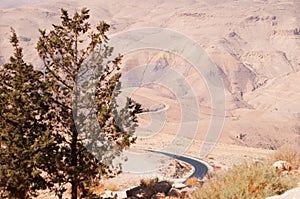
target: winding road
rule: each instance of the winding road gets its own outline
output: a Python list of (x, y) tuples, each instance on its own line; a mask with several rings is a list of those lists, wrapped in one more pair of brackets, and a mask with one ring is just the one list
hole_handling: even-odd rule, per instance
[(181, 155), (177, 155), (162, 151), (158, 151), (149, 149), (145, 149), (145, 150), (150, 152), (162, 154), (167, 156), (178, 160), (183, 161), (193, 166), (195, 170), (194, 171), (188, 178), (194, 177), (199, 178), (203, 178), (208, 171), (208, 167), (203, 163), (204, 162), (195, 158), (185, 156)]
[[(142, 149), (142, 150), (154, 153), (158, 153), (187, 163), (194, 167), (194, 172), (186, 179), (194, 177), (199, 178), (203, 178), (208, 171), (208, 167), (204, 164), (202, 160), (195, 158), (182, 155), (178, 155), (170, 153), (163, 151), (148, 149)], [(171, 107), (167, 104), (163, 103), (163, 108), (161, 109), (156, 110), (152, 111), (150, 110), (140, 114), (153, 114), (153, 117), (157, 117), (156, 119), (152, 118), (153, 120), (158, 121), (164, 121), (165, 118), (161, 118), (162, 115), (155, 115), (155, 113), (166, 111)], [(156, 133), (150, 136), (153, 136), (159, 133), (161, 131), (157, 129), (159, 129), (163, 127), (157, 128), (153, 128), (153, 126), (152, 126), (148, 129), (155, 129)], [(147, 98), (149, 97), (145, 96), (143, 96)], [(163, 115), (164, 117), (166, 116), (164, 115)]]

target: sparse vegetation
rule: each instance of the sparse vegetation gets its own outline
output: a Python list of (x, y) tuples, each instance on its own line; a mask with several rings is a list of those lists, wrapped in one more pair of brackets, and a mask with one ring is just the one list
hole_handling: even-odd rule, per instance
[(190, 178), (184, 183), (188, 186), (194, 186), (198, 183), (196, 182), (199, 182), (199, 179), (195, 177), (191, 177), (193, 178)]
[[(275, 170), (267, 161), (260, 163), (243, 163), (243, 164), (234, 166), (232, 169), (226, 172), (217, 174), (207, 181), (203, 186), (196, 190), (194, 194), (194, 198), (204, 199), (209, 198), (225, 199), (232, 198), (265, 198), (269, 196), (275, 195), (279, 195), (290, 189), (296, 187), (300, 177), (294, 176), (283, 175)], [(277, 152), (271, 157), (273, 161), (280, 160), (284, 160), (293, 162), (297, 159), (298, 155), (294, 150), (289, 149), (285, 149)]]
[(275, 153), (271, 155), (269, 159), (269, 163), (271, 164), (277, 161), (284, 160), (282, 161), (286, 161), (290, 163), (292, 167), (292, 169), (298, 169), (299, 166), (300, 168), (300, 152), (296, 150), (296, 149), (292, 147), (285, 146), (281, 148), (274, 152)]

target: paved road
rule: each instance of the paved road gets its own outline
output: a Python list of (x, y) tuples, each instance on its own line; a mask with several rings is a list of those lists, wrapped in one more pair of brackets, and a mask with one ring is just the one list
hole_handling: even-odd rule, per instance
[(204, 177), (208, 170), (207, 166), (200, 161), (202, 160), (197, 160), (196, 158), (192, 158), (185, 156), (172, 154), (167, 152), (152, 150), (147, 149), (147, 151), (153, 152), (155, 153), (159, 153), (178, 160), (183, 161), (190, 164), (191, 165), (195, 168), (194, 172), (189, 176), (189, 178), (193, 177), (202, 178)]

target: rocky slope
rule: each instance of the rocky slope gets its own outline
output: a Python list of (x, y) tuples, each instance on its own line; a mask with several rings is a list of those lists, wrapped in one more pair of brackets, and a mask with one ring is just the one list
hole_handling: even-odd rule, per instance
[[(190, 38), (204, 50), (218, 69), (217, 76), (223, 80), (226, 97), (226, 116), (224, 126), (221, 133), (220, 142), (255, 147), (274, 149), (284, 144), (292, 144), (300, 147), (300, 90), (299, 86), (300, 80), (300, 2), (296, 0), (203, 0), (199, 1), (193, 0), (161, 0), (147, 1), (129, 0), (119, 1), (113, 0), (67, 1), (56, 0), (32, 4), (7, 6), (4, 0), (0, 5), (0, 57), (1, 65), (7, 61), (11, 52), (9, 43), (10, 27), (14, 27), (19, 35), (21, 43), (24, 48), (25, 59), (33, 63), (38, 67), (42, 66), (34, 48), (38, 38), (38, 29), (49, 29), (53, 23), (59, 23), (60, 8), (64, 7), (72, 12), (86, 6), (91, 9), (91, 23), (96, 24), (101, 18), (111, 24), (111, 36), (130, 30), (148, 27), (155, 27), (166, 28), (177, 31)], [(197, 120), (201, 121), (196, 131), (196, 139), (203, 140), (207, 131), (212, 113), (210, 93), (202, 76), (195, 72), (195, 67), (182, 58), (160, 50), (141, 49), (127, 54), (123, 62), (125, 73), (136, 67), (145, 65), (145, 76), (129, 74), (128, 79), (133, 79), (137, 85), (142, 85), (134, 94), (135, 98), (139, 100), (149, 108), (154, 104), (167, 104), (169, 108), (165, 110), (166, 118), (165, 122), (148, 141), (155, 143), (160, 136), (171, 135), (175, 136), (179, 125), (182, 109), (177, 102), (189, 95), (184, 86), (179, 88), (180, 94), (176, 96), (167, 86), (150, 84), (144, 85), (140, 83), (149, 81), (147, 74), (164, 78), (162, 71), (168, 66), (181, 75), (183, 79), (190, 85), (200, 108)], [(140, 117), (143, 131), (149, 130), (152, 116), (150, 112)]]

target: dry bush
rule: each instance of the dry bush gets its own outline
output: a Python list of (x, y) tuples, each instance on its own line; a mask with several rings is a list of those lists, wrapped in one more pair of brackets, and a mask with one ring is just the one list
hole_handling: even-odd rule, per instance
[(157, 178), (153, 178), (155, 179), (143, 179), (140, 181), (140, 185), (141, 187), (145, 187), (149, 189), (149, 190), (153, 190), (154, 188), (154, 186), (157, 182), (158, 184), (159, 179)]
[(190, 178), (184, 183), (188, 186), (195, 186), (199, 180), (198, 178), (194, 177)]
[(195, 198), (203, 199), (212, 198), (222, 199), (235, 198), (239, 199), (240, 198), (246, 199), (251, 198), (265, 198), (265, 197), (283, 193), (288, 190), (297, 186), (297, 180), (294, 178), (281, 176), (277, 173), (275, 169), (271, 167), (266, 164), (254, 164), (256, 163), (249, 164), (245, 163), (238, 166), (234, 166), (232, 169), (225, 173), (221, 173), (217, 174), (212, 178), (206, 182), (203, 186), (197, 189), (194, 194)]
[(90, 190), (91, 193), (100, 194), (100, 193), (104, 193), (105, 189), (106, 190), (103, 184), (99, 184), (101, 185), (91, 187)]
[(89, 189), (90, 193), (98, 194), (103, 193), (107, 190), (115, 192), (113, 191), (120, 191), (120, 189), (116, 184), (110, 183), (106, 183), (108, 184), (102, 184), (95, 186), (94, 186)]
[(110, 183), (109, 184), (105, 184), (105, 186), (104, 186), (106, 190), (115, 191), (120, 191), (120, 189), (116, 184)]
[(298, 169), (298, 168), (300, 165), (300, 152), (298, 152), (295, 148), (289, 147), (285, 146), (287, 147), (283, 147), (276, 151), (271, 155), (269, 160), (269, 164), (272, 164), (277, 161), (281, 160), (286, 161), (290, 163), (291, 163), (292, 169)]

